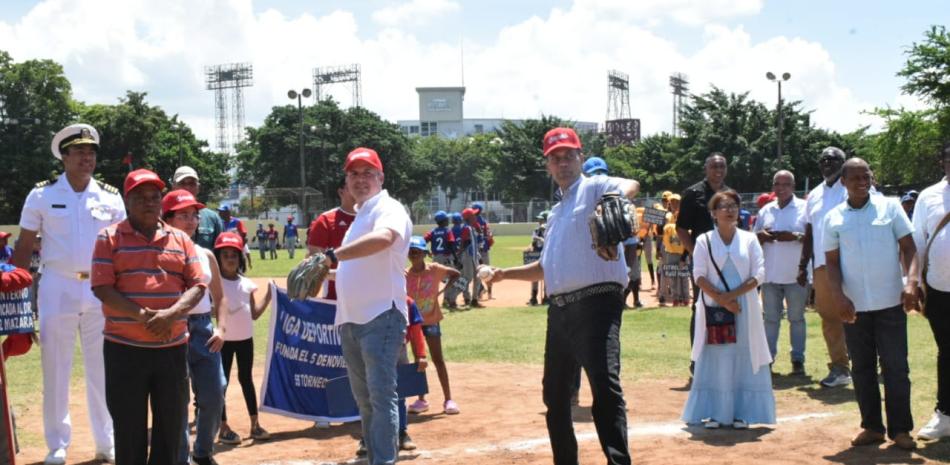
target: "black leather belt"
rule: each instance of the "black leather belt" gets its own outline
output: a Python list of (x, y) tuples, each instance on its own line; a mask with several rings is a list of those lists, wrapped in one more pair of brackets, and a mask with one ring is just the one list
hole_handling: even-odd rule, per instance
[(561, 294), (557, 294), (549, 296), (549, 300), (554, 306), (563, 307), (580, 301), (589, 297), (615, 292), (622, 292), (623, 287), (619, 284), (615, 283), (602, 283), (586, 287), (570, 292)]

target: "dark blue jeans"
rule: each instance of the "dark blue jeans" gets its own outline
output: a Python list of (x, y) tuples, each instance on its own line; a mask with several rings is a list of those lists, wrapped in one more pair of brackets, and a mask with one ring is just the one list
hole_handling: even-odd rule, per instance
[(631, 463), (627, 438), (626, 408), (620, 381), (620, 345), (619, 334), (623, 309), (623, 297), (620, 285), (615, 292), (592, 296), (564, 306), (550, 305), (548, 313), (543, 382), (543, 399), (547, 408), (546, 419), (555, 465), (578, 465), (577, 443), (572, 424), (571, 399), (578, 366), (584, 367), (593, 396), (592, 415), (601, 445), (609, 464), (627, 465)]
[[(900, 305), (881, 310), (858, 312), (856, 323), (844, 325), (847, 346), (852, 365), (852, 376), (854, 389), (861, 415), (861, 427), (886, 434), (893, 439), (898, 433), (908, 433), (914, 428), (910, 405), (910, 389), (907, 336), (907, 316)], [(882, 420), (881, 397), (878, 380), (878, 358), (881, 363), (881, 372), (884, 378), (885, 408), (887, 415), (887, 428)]]

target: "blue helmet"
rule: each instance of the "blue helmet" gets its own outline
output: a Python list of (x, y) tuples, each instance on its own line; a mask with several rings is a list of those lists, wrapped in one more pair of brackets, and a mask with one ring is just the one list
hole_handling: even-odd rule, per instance
[(425, 239), (421, 236), (412, 236), (410, 240), (410, 245), (409, 243), (410, 250), (415, 249), (426, 251), (427, 247)]
[(601, 158), (596, 156), (592, 156), (585, 161), (582, 167), (583, 172), (588, 176), (596, 174), (608, 174), (608, 166), (606, 162)]
[(454, 223), (461, 223), (463, 220), (462, 216), (460, 212), (453, 212), (451, 215), (451, 221)]
[(441, 210), (438, 210), (434, 215), (434, 219), (436, 222), (440, 222), (448, 220), (448, 215), (445, 211)]
[(484, 212), (484, 205), (480, 202), (473, 202), (471, 206), (472, 209), (477, 210), (476, 214), (480, 214), (483, 210)]

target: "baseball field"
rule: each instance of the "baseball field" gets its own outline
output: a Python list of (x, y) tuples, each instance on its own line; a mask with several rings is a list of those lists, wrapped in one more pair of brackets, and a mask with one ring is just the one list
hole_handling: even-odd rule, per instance
[[(808, 311), (807, 376), (790, 376), (787, 325), (783, 325), (773, 379), (779, 420), (777, 425), (754, 425), (744, 432), (727, 428), (711, 431), (685, 425), (678, 419), (688, 394), (689, 308), (658, 307), (647, 278), (644, 274), (644, 308), (625, 312), (622, 330), (622, 378), (627, 402), (630, 444), (636, 464), (702, 463), (707, 464), (922, 464), (950, 462), (950, 441), (919, 443), (918, 451), (908, 452), (886, 445), (852, 448), (848, 440), (859, 431), (859, 416), (851, 387), (823, 389), (816, 382), (826, 374), (826, 353), (817, 314)], [(541, 396), (541, 380), (546, 308), (526, 306), (530, 285), (519, 282), (496, 283), (492, 298), (485, 309), (448, 313), (443, 323), (443, 342), (453, 390), (462, 414), (453, 417), (441, 413), (442, 395), (432, 367), (429, 373), (431, 410), (410, 417), (409, 433), (420, 448), (399, 455), (407, 463), (446, 464), (551, 464)], [(239, 446), (218, 446), (216, 458), (220, 464), (318, 464), (357, 463), (355, 453), (359, 428), (354, 423), (317, 430), (312, 423), (262, 413), (261, 424), (274, 435), (270, 441), (256, 442), (246, 438)], [(47, 452), (42, 437), (40, 350), (34, 348), (29, 354), (7, 360), (9, 388), (17, 419), (21, 463), (40, 463)], [(930, 418), (936, 389), (935, 346), (927, 321), (915, 313), (908, 320), (913, 410), (916, 430)], [(70, 402), (74, 437), (68, 463), (85, 463), (95, 455), (86, 414), (80, 359), (77, 352)], [(583, 464), (604, 463), (591, 418), (591, 399), (584, 380), (574, 418)], [(520, 263), (522, 249), (530, 242), (527, 236), (499, 236), (493, 254), (493, 263), (503, 266)], [(292, 263), (281, 250), (279, 260), (256, 262), (249, 274), (262, 284), (274, 277), (280, 286)], [(228, 411), (231, 424), (241, 436), (248, 436), (249, 425), (237, 385), (228, 390)], [(263, 373), (267, 318), (257, 320), (255, 377), (259, 382)]]

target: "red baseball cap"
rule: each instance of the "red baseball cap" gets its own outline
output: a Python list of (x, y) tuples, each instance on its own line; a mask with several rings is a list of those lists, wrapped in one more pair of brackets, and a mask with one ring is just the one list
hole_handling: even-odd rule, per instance
[(461, 213), (463, 218), (475, 217), (476, 215), (476, 211), (470, 208), (464, 208)]
[(290, 215), (288, 217), (287, 215), (287, 220), (290, 221), (294, 220), (294, 216)]
[(553, 151), (559, 148), (565, 147), (575, 149), (581, 149), (582, 145), (578, 136), (572, 128), (559, 127), (550, 130), (546, 133), (543, 139), (543, 155), (548, 156)]
[(165, 184), (158, 175), (151, 171), (146, 169), (139, 169), (133, 171), (128, 174), (124, 182), (124, 194), (128, 194), (132, 190), (137, 187), (144, 184), (154, 184), (161, 190), (165, 189)]
[(162, 201), (162, 212), (165, 214), (190, 207), (195, 207), (199, 210), (205, 208), (205, 205), (197, 201), (193, 195), (187, 190), (180, 189), (172, 191), (165, 195)]
[(11, 233), (4, 231), (0, 231), (0, 239), (4, 239), (8, 238), (12, 236), (12, 233)]
[(775, 193), (764, 193), (759, 195), (756, 201), (757, 206), (761, 209), (765, 205), (775, 199)]
[(348, 154), (344, 166), (344, 171), (349, 170), (351, 166), (357, 163), (366, 163), (383, 173), (383, 166), (376, 151), (372, 149), (362, 147), (358, 147)]
[(225, 232), (220, 234), (215, 241), (214, 249), (233, 248), (239, 251), (243, 252), (244, 242), (238, 234), (231, 232)]

